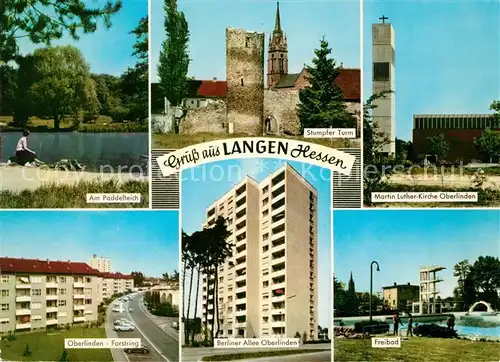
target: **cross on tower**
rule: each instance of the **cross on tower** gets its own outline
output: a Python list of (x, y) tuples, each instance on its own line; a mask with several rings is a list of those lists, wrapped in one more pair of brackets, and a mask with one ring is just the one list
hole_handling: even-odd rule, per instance
[(378, 19), (382, 20), (382, 23), (385, 24), (385, 20), (386, 20), (389, 18), (387, 17), (384, 15)]

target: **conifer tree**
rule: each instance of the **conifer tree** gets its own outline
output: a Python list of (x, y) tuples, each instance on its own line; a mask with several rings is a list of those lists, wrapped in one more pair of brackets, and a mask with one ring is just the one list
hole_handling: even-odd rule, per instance
[(349, 113), (345, 104), (342, 90), (335, 82), (340, 73), (340, 69), (336, 64), (334, 59), (330, 57), (331, 51), (327, 41), (323, 38), (320, 43), (320, 48), (315, 50), (316, 57), (313, 60), (313, 65), (307, 67), (308, 75), (309, 87), (300, 90), (299, 96), (300, 100), (299, 109), (299, 117), (301, 124), (302, 132), (304, 128), (356, 128), (357, 124), (356, 119), (353, 115)]
[[(190, 61), (188, 53), (189, 29), (184, 13), (178, 11), (176, 0), (165, 0), (164, 6), (165, 14), (164, 26), (166, 34), (166, 38), (162, 45), (157, 72), (160, 81), (160, 85), (164, 95), (173, 107), (179, 106), (187, 94), (187, 77), (189, 62)], [(178, 133), (178, 125), (174, 124), (175, 133)]]

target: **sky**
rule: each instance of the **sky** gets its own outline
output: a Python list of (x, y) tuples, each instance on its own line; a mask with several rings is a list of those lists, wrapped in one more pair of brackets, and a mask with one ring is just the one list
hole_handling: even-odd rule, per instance
[[(178, 8), (185, 13), (190, 31), (190, 40), (189, 49), (191, 61), (188, 74), (198, 79), (210, 80), (215, 77), (220, 80), (225, 80), (225, 31), (227, 27), (244, 29), (254, 31), (265, 32), (266, 71), (267, 73), (267, 50), (269, 34), (275, 28), (276, 0), (178, 0)], [(289, 73), (298, 73), (302, 70), (304, 63), (310, 64), (314, 56), (313, 52), (318, 46), (323, 35), (332, 49), (332, 55), (339, 63), (343, 62), (345, 67), (360, 68), (360, 1), (350, 1), (326, 0), (321, 1), (281, 0), (280, 5), (281, 23), (288, 40)], [(162, 43), (165, 38), (163, 0), (151, 0), (151, 51), (152, 57), (151, 72), (151, 82), (158, 82), (157, 65)]]
[[(98, 21), (98, 30), (93, 33), (81, 35), (80, 40), (76, 41), (65, 35), (62, 39), (54, 41), (51, 45), (72, 45), (79, 48), (90, 67), (91, 71), (96, 74), (108, 74), (118, 76), (122, 74), (127, 68), (135, 65), (136, 60), (132, 55), (133, 49), (136, 39), (134, 35), (129, 33), (138, 25), (141, 18), (147, 16), (148, 12), (148, 0), (125, 0), (121, 10), (112, 17), (112, 28), (106, 29), (103, 21)], [(18, 43), (20, 50), (22, 54), (30, 53), (37, 48), (45, 47), (43, 44), (33, 44), (26, 38), (22, 38)], [(88, 0), (84, 2), (90, 7), (102, 7), (108, 0)]]
[(177, 211), (114, 211), (110, 212), (94, 211), (2, 211), (0, 215), (0, 256), (11, 257), (83, 262), (89, 263), (93, 254), (110, 259), (112, 272), (129, 273), (133, 271), (141, 271), (145, 276), (159, 277), (166, 272), (171, 273), (175, 270), (179, 270), (179, 223)]
[(369, 292), (370, 280), (370, 263), (377, 260), (381, 269), (377, 273), (374, 266), (373, 285), (373, 293), (382, 291), (382, 286), (389, 286), (394, 283), (418, 285), (420, 265), (439, 265), (448, 268), (438, 273), (444, 280), (439, 286), (442, 298), (451, 297), (457, 282), (453, 274), (453, 266), (466, 258), (471, 264), (480, 256), (500, 257), (500, 210), (479, 210), (451, 209), (433, 210), (426, 210), (374, 210), (352, 211), (335, 211), (333, 216), (334, 238), (334, 266), (335, 276), (346, 285), (352, 272), (357, 292)]
[[(202, 165), (182, 172), (181, 193), (181, 225), (183, 230), (189, 234), (202, 229), (202, 224), (205, 219), (207, 208), (214, 202), (242, 180), (247, 175), (260, 182), (286, 163), (282, 160), (276, 159), (252, 159), (231, 160)], [(331, 309), (324, 306), (332, 306), (331, 293), (331, 215), (331, 174), (329, 170), (323, 168), (295, 162), (288, 162), (316, 188), (318, 194), (318, 304), (319, 308), (318, 321), (320, 325), (330, 325)]]
[(466, 113), (479, 114), (490, 113), (489, 107), (493, 100), (500, 99), (500, 3), (496, 0), (461, 0), (422, 1), (406, 0), (390, 1), (370, 0), (363, 3), (364, 22), (363, 83), (365, 100), (372, 94), (372, 24), (382, 22), (378, 19), (384, 14), (395, 29), (395, 82), (396, 136), (404, 140), (411, 140), (413, 114), (449, 114)]

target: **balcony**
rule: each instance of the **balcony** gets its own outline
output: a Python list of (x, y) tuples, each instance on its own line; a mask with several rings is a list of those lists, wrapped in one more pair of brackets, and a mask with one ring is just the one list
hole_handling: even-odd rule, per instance
[(31, 296), (27, 295), (23, 295), (25, 296), (16, 296), (16, 302), (30, 302), (31, 300)]
[(56, 312), (57, 314), (58, 310), (58, 308), (56, 305), (55, 307), (53, 306), (51, 307), (47, 307), (46, 310), (47, 313), (52, 313)]
[(56, 325), (58, 324), (58, 320), (56, 319), (50, 319), (46, 321), (46, 325)]
[(247, 312), (246, 310), (236, 310), (234, 313), (235, 316), (246, 316)]
[(29, 323), (26, 323), (16, 324), (16, 330), (19, 329), (17, 330), (27, 329), (31, 329), (31, 323), (27, 322)]
[(52, 288), (56, 288), (57, 290), (58, 286), (58, 283), (56, 282), (47, 282), (46, 284), (46, 288), (48, 289)]
[(285, 289), (286, 286), (286, 282), (282, 282), (280, 283), (272, 284), (272, 290), (283, 289)]
[(74, 299), (84, 299), (85, 297), (85, 295), (83, 294), (74, 294)]
[(24, 308), (26, 309), (17, 309), (16, 312), (16, 316), (32, 315), (31, 314), (31, 309), (30, 309)]
[(246, 274), (241, 274), (243, 275), (237, 275), (235, 278), (235, 282), (237, 282), (241, 281), (246, 280)]
[(272, 309), (271, 312), (272, 315), (284, 315), (285, 313), (285, 308), (274, 308), (276, 309)]
[(284, 264), (286, 260), (286, 256), (285, 255), (277, 258), (273, 258), (271, 264), (274, 265), (280, 264)]
[(74, 305), (74, 308), (72, 309), (77, 310), (83, 310), (85, 309), (85, 305)]
[[(284, 238), (286, 233), (286, 232), (285, 228), (284, 230), (278, 232), (272, 235), (271, 240), (272, 247), (275, 247), (273, 243), (279, 239)], [(279, 245), (283, 245), (286, 243), (281, 243), (283, 244), (279, 244)], [(277, 244), (276, 246), (278, 246)]]
[(16, 284), (16, 289), (31, 289), (31, 284), (25, 283), (20, 283)]
[(271, 321), (271, 327), (274, 328), (284, 328), (286, 326), (286, 322), (284, 321)]
[(286, 300), (286, 296), (285, 295), (281, 295), (279, 296), (271, 296), (272, 300), (272, 302), (279, 302), (284, 301)]
[(237, 322), (233, 325), (235, 325), (235, 328), (246, 328), (246, 321), (244, 322)]
[(73, 318), (73, 322), (85, 322), (85, 316), (78, 316)]
[(270, 276), (271, 276), (271, 280), (272, 279), (284, 276), (286, 271), (286, 268), (282, 268), (284, 269), (277, 270), (272, 272)]
[(237, 287), (235, 291), (236, 293), (236, 294), (244, 292), (248, 291), (247, 290), (246, 284), (245, 286)]
[(46, 300), (56, 300), (58, 299), (58, 295), (56, 293), (55, 295), (53, 294), (49, 295), (46, 295)]
[(85, 283), (83, 282), (74, 282), (73, 284), (73, 288), (83, 288), (85, 287)]

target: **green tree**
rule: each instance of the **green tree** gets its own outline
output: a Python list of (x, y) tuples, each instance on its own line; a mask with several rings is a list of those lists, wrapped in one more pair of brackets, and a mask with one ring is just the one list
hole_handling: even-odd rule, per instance
[(69, 361), (68, 353), (66, 349), (64, 349), (60, 359), (59, 361), (64, 362)]
[(128, 110), (127, 115), (128, 119), (142, 122), (148, 120), (148, 31), (148, 16), (140, 19), (138, 26), (130, 32), (137, 37), (134, 46), (134, 50), (132, 54), (137, 58), (137, 62), (135, 66), (127, 69), (121, 77), (121, 89), (124, 97), (123, 102), (124, 107)]
[(364, 196), (364, 203), (368, 205), (372, 205), (371, 193), (379, 190), (384, 187), (384, 182), (383, 178), (391, 176), (393, 160), (385, 156), (381, 151), (384, 146), (390, 143), (389, 135), (379, 129), (379, 125), (373, 121), (372, 113), (375, 108), (377, 108), (376, 101), (385, 97), (393, 91), (386, 91), (372, 95), (366, 102), (363, 107), (363, 151), (364, 167), (363, 174)]
[(481, 297), (481, 299), (485, 300), (491, 304), (495, 308), (500, 307), (499, 302), (499, 297), (498, 293), (500, 289), (500, 260), (498, 257), (488, 256), (480, 256), (473, 264), (471, 272), (473, 282), (477, 292)]
[(119, 11), (122, 6), (122, 1), (107, 0), (104, 6), (100, 7), (95, 5), (89, 7), (89, 2), (82, 0), (60, 0), (56, 1), (36, 0), (21, 0), (9, 1), (1, 0), (0, 5), (0, 63), (6, 63), (18, 56), (18, 39), (27, 37), (32, 43), (50, 45), (53, 40), (62, 38), (65, 33), (73, 39), (78, 40), (81, 33), (91, 33), (96, 31), (98, 20), (104, 20), (104, 25), (109, 28), (111, 24), (111, 16)]
[(31, 82), (28, 88), (28, 96), (32, 103), (34, 114), (44, 119), (52, 119), (54, 123), (54, 129), (60, 129), (60, 123), (65, 116), (77, 117), (81, 111), (97, 112), (98, 104), (94, 81), (91, 79), (89, 67), (80, 51), (76, 48), (71, 46), (57, 46), (57, 47), (38, 49), (33, 54)]
[(16, 71), (13, 67), (3, 64), (5, 65), (0, 65), (0, 115), (12, 115), (14, 112), (14, 108), (16, 95), (17, 83), (17, 76)]
[[(188, 53), (189, 30), (187, 21), (183, 12), (179, 12), (177, 6), (177, 0), (164, 0), (164, 6), (165, 14), (164, 25), (166, 38), (162, 44), (157, 72), (160, 82), (160, 86), (164, 95), (173, 107), (179, 106), (187, 94), (188, 90), (187, 82), (188, 78), (187, 74), (190, 60)], [(174, 126), (175, 133), (179, 132), (179, 126), (176, 119)]]
[(335, 60), (330, 57), (331, 51), (327, 41), (323, 38), (320, 43), (320, 48), (314, 51), (316, 57), (313, 60), (313, 66), (307, 66), (308, 75), (307, 78), (309, 82), (310, 86), (300, 90), (299, 95), (300, 100), (299, 109), (299, 117), (301, 124), (301, 129), (308, 128), (344, 128), (346, 127), (357, 128), (357, 122), (354, 116), (350, 114), (344, 101), (343, 93), (341, 89), (335, 82), (340, 73), (340, 67), (337, 66)]
[(495, 112), (494, 115), (497, 120), (500, 120), (500, 101), (496, 100), (495, 101), (494, 100), (490, 106), (490, 110), (494, 111)]
[(448, 142), (445, 138), (444, 134), (440, 134), (436, 136), (432, 136), (427, 138), (428, 146), (429, 153), (436, 157), (436, 162), (441, 165), (441, 163), (448, 153), (450, 148)]
[(336, 278), (334, 276), (333, 284), (334, 282), (334, 309), (336, 313), (344, 313), (345, 311), (346, 306), (347, 302), (347, 295), (344, 284)]
[(486, 129), (481, 135), (480, 137), (474, 140), (474, 146), (481, 152), (487, 155), (490, 163), (494, 162), (494, 158), (500, 156), (500, 132), (490, 129)]
[(456, 277), (459, 285), (457, 292), (458, 295), (461, 300), (465, 299), (464, 298), (465, 288), (465, 281), (471, 270), (471, 266), (468, 260), (463, 260), (459, 262), (454, 266), (454, 271), (453, 276)]
[(143, 273), (141, 272), (135, 271), (131, 273), (131, 275), (133, 278), (135, 287), (142, 287), (145, 281), (145, 277)]
[(94, 80), (96, 86), (96, 90), (97, 98), (99, 102), (99, 114), (107, 116), (111, 116), (115, 112), (117, 108), (122, 107), (121, 98), (122, 98), (120, 86), (120, 78), (111, 75), (105, 74), (95, 74), (91, 76)]
[(26, 343), (25, 348), (23, 352), (23, 356), (26, 357), (30, 357), (32, 354), (32, 352), (29, 345), (27, 344)]

